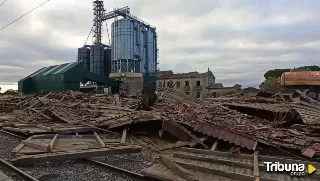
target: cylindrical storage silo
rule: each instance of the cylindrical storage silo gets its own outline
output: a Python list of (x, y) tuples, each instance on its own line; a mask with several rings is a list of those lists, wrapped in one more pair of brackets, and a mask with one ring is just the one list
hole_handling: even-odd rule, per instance
[(146, 59), (148, 62), (147, 66), (148, 72), (149, 74), (156, 75), (157, 71), (157, 35), (155, 30), (149, 29), (147, 32), (147, 59)]
[(105, 73), (105, 67), (104, 50), (104, 46), (102, 45), (92, 45), (90, 51), (90, 72), (101, 75), (104, 75)]
[(111, 58), (111, 65), (112, 67), (111, 72), (123, 72), (152, 73), (156, 73), (157, 67), (157, 38), (155, 30), (143, 24), (136, 20), (128, 19), (124, 18), (113, 23), (111, 32), (112, 36), (111, 49), (112, 49)]
[(108, 48), (104, 49), (104, 56), (105, 62), (104, 60), (105, 65), (104, 66), (105, 70), (104, 75), (108, 77), (111, 72), (111, 48)]
[(111, 45), (112, 49), (111, 56), (111, 64), (112, 68), (111, 72), (136, 72), (141, 73), (140, 61), (141, 63), (141, 30), (143, 25), (135, 20), (125, 18), (120, 20), (116, 21), (112, 24), (112, 39)]
[(84, 66), (84, 70), (90, 71), (90, 49), (86, 47), (81, 47), (83, 48), (78, 48), (78, 60), (76, 61), (83, 61)]

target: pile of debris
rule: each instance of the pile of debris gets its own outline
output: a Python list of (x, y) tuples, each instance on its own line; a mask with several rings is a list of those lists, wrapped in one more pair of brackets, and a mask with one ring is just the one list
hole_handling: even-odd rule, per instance
[(30, 96), (5, 99), (0, 100), (1, 107), (0, 108), (0, 125), (5, 126), (16, 124), (34, 123), (61, 123), (86, 125), (99, 126), (104, 126), (107, 128), (113, 128), (132, 123), (137, 122), (156, 120), (160, 120), (160, 117), (153, 113), (141, 110), (140, 112), (129, 108), (137, 105), (139, 101), (126, 98), (122, 100), (117, 94), (116, 96), (110, 95), (94, 95), (71, 92), (67, 92), (65, 93), (50, 93)]
[[(302, 98), (306, 96), (302, 94), (291, 102), (273, 95), (267, 98), (263, 97), (248, 98), (222, 99), (220, 98), (207, 100), (206, 103), (200, 103), (196, 100), (180, 99), (178, 95), (172, 91), (168, 91), (164, 94), (170, 94), (164, 97), (170, 98), (170, 104), (162, 103), (160, 107), (157, 107), (163, 118), (171, 122), (175, 122), (191, 128), (195, 131), (249, 149), (255, 150), (258, 142), (259, 143), (276, 147), (300, 150), (303, 155), (310, 157), (320, 153), (320, 134), (319, 130), (320, 122), (320, 106), (306, 101), (311, 100)], [(177, 134), (177, 128), (173, 129), (166, 125), (162, 128), (173, 134)], [(181, 136), (181, 139), (186, 136)], [(279, 94), (278, 96), (284, 97)]]
[[(310, 98), (303, 92), (297, 92), (298, 96), (279, 94), (258, 93), (256, 97), (246, 97), (241, 94), (226, 97), (208, 98), (204, 100), (194, 99), (183, 93), (173, 89), (167, 88), (160, 92), (155, 104), (150, 111), (138, 110), (141, 101), (138, 97), (130, 98), (117, 95), (97, 95), (74, 92), (46, 93), (28, 96), (0, 98), (0, 126), (4, 132), (18, 134), (28, 138), (13, 150), (14, 155), (11, 160), (14, 165), (22, 165), (44, 161), (58, 161), (68, 159), (82, 158), (139, 152), (144, 148), (159, 156), (161, 162), (148, 169), (144, 170), (145, 175), (162, 180), (193, 180), (198, 176), (202, 178), (226, 178), (249, 180), (256, 177), (268, 180), (278, 180), (261, 169), (265, 168), (262, 161), (275, 161), (283, 158), (258, 155), (258, 151), (262, 152), (271, 148), (285, 152), (290, 156), (294, 155), (297, 163), (307, 159), (320, 157), (320, 103)], [(226, 145), (231, 148), (229, 152), (218, 152)], [(221, 165), (229, 165), (228, 169), (222, 169)], [(319, 176), (320, 172), (316, 172), (315, 178)], [(233, 154), (242, 152), (250, 154)], [(148, 133), (140, 133), (141, 129)], [(193, 149), (196, 147), (205, 149)]]

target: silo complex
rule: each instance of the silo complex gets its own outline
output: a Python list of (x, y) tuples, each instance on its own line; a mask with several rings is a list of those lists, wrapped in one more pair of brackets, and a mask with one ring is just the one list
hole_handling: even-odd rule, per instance
[(104, 69), (105, 67), (104, 71), (104, 75), (108, 77), (111, 72), (111, 49), (109, 48), (105, 48), (104, 51), (104, 60), (105, 58), (104, 63)]
[(111, 71), (111, 51), (110, 47), (100, 44), (101, 45), (96, 45), (81, 47), (83, 48), (78, 48), (78, 61), (83, 61), (84, 69), (93, 73), (106, 76), (107, 76), (107, 78)]
[(105, 69), (105, 64), (104, 51), (104, 47), (105, 46), (97, 44), (99, 45), (93, 45), (91, 46), (90, 55), (90, 72), (100, 75), (104, 75)]
[(90, 47), (81, 47), (83, 48), (78, 48), (78, 61), (83, 61), (84, 67), (85, 70), (90, 71)]
[(112, 23), (111, 42), (111, 72), (130, 72), (141, 73), (156, 74), (157, 66), (157, 38), (155, 30), (150, 28), (147, 26), (136, 20), (131, 19), (123, 18)]

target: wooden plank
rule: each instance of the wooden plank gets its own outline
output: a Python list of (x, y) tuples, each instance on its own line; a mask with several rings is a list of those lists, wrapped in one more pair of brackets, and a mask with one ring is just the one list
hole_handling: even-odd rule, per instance
[(36, 125), (37, 128), (50, 132), (52, 131), (52, 128), (50, 127), (48, 127), (40, 125)]
[(197, 149), (189, 148), (181, 148), (180, 151), (194, 153), (210, 155), (222, 156), (227, 157), (235, 158), (250, 159), (252, 160), (253, 159), (252, 155), (242, 154), (235, 154), (227, 152), (214, 151), (214, 152), (210, 150)]
[[(193, 141), (183, 142), (179, 141), (175, 143), (171, 144), (167, 144), (159, 148), (160, 147), (154, 148), (160, 151), (166, 150), (169, 149), (177, 148), (185, 146), (188, 146), (193, 147), (199, 144), (199, 143), (196, 142), (192, 140)], [(201, 141), (203, 141), (207, 139), (207, 137), (203, 137), (205, 138), (200, 138)]]
[(179, 158), (195, 160), (212, 163), (218, 164), (227, 165), (244, 168), (252, 169), (255, 167), (251, 164), (250, 164), (242, 162), (233, 161), (222, 159), (205, 156), (192, 155), (181, 153), (173, 153), (174, 157)]
[(123, 132), (120, 143), (122, 144), (126, 144), (126, 141), (127, 129), (124, 129)]
[(162, 172), (155, 169), (146, 169), (148, 170), (144, 170), (143, 169), (142, 174), (148, 177), (154, 178), (158, 180), (165, 181), (188, 181), (186, 180), (181, 178), (172, 172), (172, 174), (168, 173), (168, 171), (166, 171)]
[(48, 152), (52, 152), (52, 148), (53, 149), (55, 144), (58, 137), (58, 134), (56, 134), (51, 141), (48, 147)]
[[(26, 144), (21, 143), (10, 152), (14, 153), (18, 153), (25, 145)], [(32, 138), (33, 140), (33, 136), (32, 136), (27, 139), (26, 140), (26, 141), (30, 141)]]
[(211, 149), (211, 151), (215, 151), (217, 147), (218, 143), (218, 139), (217, 141), (216, 139)]
[(133, 145), (129, 146), (114, 147), (106, 148), (95, 149), (83, 150), (76, 150), (68, 152), (58, 153), (42, 154), (34, 155), (28, 156), (30, 155), (25, 155), (15, 158), (11, 159), (12, 164), (19, 166), (25, 165), (29, 165), (42, 162), (59, 161), (81, 158), (95, 157), (113, 155), (119, 154), (136, 153), (141, 151), (141, 147), (139, 146), (134, 146)]
[(103, 147), (101, 148), (105, 147), (105, 144), (101, 139), (100, 137), (95, 131), (94, 134), (98, 143), (99, 143), (100, 147)]
[(48, 145), (45, 145), (37, 143), (32, 142), (32, 140), (28, 141), (26, 140), (22, 140), (22, 143), (27, 146), (35, 149), (46, 151), (48, 150)]
[(255, 181), (260, 181), (259, 167), (258, 154), (254, 154), (254, 171)]
[(172, 171), (180, 177), (189, 181), (193, 181), (192, 177), (183, 169), (179, 166), (166, 157), (165, 156), (161, 156), (161, 162)]
[(181, 147), (189, 145), (190, 142), (184, 142), (178, 141), (178, 142), (171, 144), (167, 144), (159, 148), (160, 147), (156, 147), (154, 148), (160, 151), (167, 150), (169, 149)]
[[(206, 173), (210, 173), (212, 174), (221, 176), (226, 177), (233, 179), (245, 181), (252, 181), (254, 180), (254, 176), (245, 174), (238, 173), (232, 172), (227, 171), (219, 169), (206, 167), (193, 164), (185, 163), (186, 162), (175, 161), (175, 163), (183, 167), (183, 168), (190, 169), (197, 171)], [(278, 180), (273, 180), (276, 181)]]
[(69, 127), (65, 128), (61, 128), (57, 127), (59, 128), (53, 128), (53, 132), (60, 134), (65, 134), (80, 133), (86, 133), (93, 132), (97, 130), (96, 128), (88, 127), (77, 127), (67, 128)]
[(29, 132), (28, 130), (17, 128), (8, 127), (4, 127), (1, 129), (8, 131), (21, 133), (26, 134), (30, 133)]

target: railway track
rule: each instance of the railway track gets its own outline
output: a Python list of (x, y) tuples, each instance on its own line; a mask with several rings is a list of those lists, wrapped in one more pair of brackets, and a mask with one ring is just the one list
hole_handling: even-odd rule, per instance
[(0, 163), (1, 167), (6, 168), (7, 170), (12, 172), (17, 175), (22, 179), (26, 181), (39, 181), (38, 179), (33, 177), (20, 169), (14, 166), (8, 162), (2, 159), (0, 159)]
[[(65, 180), (75, 180), (74, 175), (77, 174), (77, 180), (81, 179), (81, 175), (86, 174), (88, 170), (92, 170), (96, 169), (96, 174), (101, 174), (103, 180), (108, 179), (103, 177), (103, 170), (108, 170), (113, 172), (109, 173), (111, 174), (105, 173), (113, 179), (118, 180), (118, 178), (114, 178), (118, 173), (118, 177), (122, 177), (121, 181), (122, 180), (145, 181), (151, 181), (155, 179), (148, 178), (143, 175), (139, 173), (135, 172), (109, 164), (97, 160), (85, 159), (79, 159), (72, 163), (67, 165), (63, 164), (63, 167), (67, 167), (70, 166), (70, 168), (66, 168), (67, 170), (74, 167), (78, 168), (80, 166), (72, 164), (78, 164), (82, 167), (87, 167), (81, 171), (76, 170), (73, 174), (72, 178)], [(37, 170), (37, 166), (41, 168), (50, 167), (50, 165), (38, 165), (34, 167), (23, 168), (19, 168), (14, 166), (10, 163), (4, 159), (0, 159), (0, 166), (13, 174), (18, 176), (23, 180), (28, 181), (61, 180), (61, 178), (58, 179), (57, 176), (49, 171), (51, 169)], [(0, 132), (8, 136), (16, 138), (20, 140), (27, 138), (15, 134), (10, 132), (2, 131)], [(59, 168), (61, 169), (61, 166), (53, 163), (52, 171), (60, 172), (56, 170)], [(45, 175), (44, 172), (48, 172)], [(65, 174), (62, 171), (61, 174)], [(11, 174), (7, 176), (11, 177)], [(83, 165), (86, 164), (86, 166)], [(50, 178), (52, 179), (47, 179)]]

